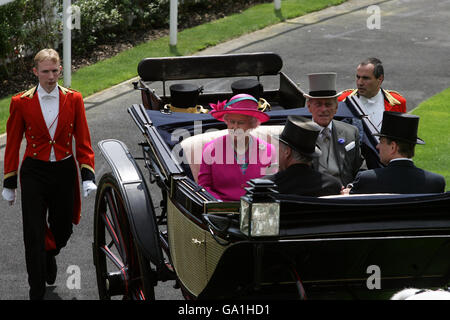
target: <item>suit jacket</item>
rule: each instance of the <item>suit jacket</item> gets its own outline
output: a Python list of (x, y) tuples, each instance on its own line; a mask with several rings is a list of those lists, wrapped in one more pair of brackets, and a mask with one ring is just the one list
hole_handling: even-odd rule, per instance
[[(384, 101), (385, 111), (392, 111), (405, 113), (407, 111), (406, 106), (406, 99), (397, 92), (392, 90), (381, 89), (384, 97)], [(349, 89), (342, 92), (342, 94), (338, 97), (338, 101), (344, 101), (347, 96), (358, 95), (358, 89)]]
[[(334, 150), (336, 157), (337, 165), (339, 169), (339, 176), (335, 177), (340, 180), (341, 184), (344, 186), (353, 181), (357, 173), (363, 164), (363, 159), (361, 155), (359, 132), (355, 126), (336, 120), (332, 120), (333, 125), (332, 126), (331, 138), (334, 143)], [(313, 159), (313, 168), (318, 171), (319, 165), (319, 158)]]
[(412, 161), (406, 160), (399, 160), (395, 161), (391, 161), (387, 167), (369, 170), (358, 173), (350, 193), (354, 194), (371, 193), (399, 193), (404, 194), (427, 193), (441, 193), (445, 191), (445, 180), (443, 176), (416, 167)]
[(266, 176), (265, 178), (271, 180), (277, 184), (279, 192), (285, 194), (293, 194), (305, 196), (322, 196), (340, 194), (341, 188), (341, 184), (337, 179), (330, 175), (318, 172), (305, 164), (294, 164), (284, 170), (280, 171), (273, 175)]
[[(20, 147), (24, 134), (26, 139), (26, 148), (23, 160), (27, 157), (44, 161), (49, 161), (51, 148), (53, 146), (57, 162), (73, 154), (72, 147), (72, 141), (75, 137), (76, 145), (76, 159), (81, 169), (90, 172), (94, 178), (94, 154), (91, 144), (90, 135), (85, 114), (84, 104), (81, 94), (71, 89), (59, 87), (59, 114), (57, 126), (53, 139), (51, 137), (42, 114), (36, 87), (27, 91), (14, 96), (11, 101), (10, 108), (10, 115), (7, 122), (7, 142), (5, 150), (4, 173), (4, 188), (16, 188), (18, 172)], [(81, 202), (79, 182), (77, 181), (73, 222), (79, 224), (81, 210)]]

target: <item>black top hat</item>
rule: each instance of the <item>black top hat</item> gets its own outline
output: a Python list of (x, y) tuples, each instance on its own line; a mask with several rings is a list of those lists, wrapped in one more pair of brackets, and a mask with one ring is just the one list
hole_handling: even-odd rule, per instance
[(321, 129), (318, 125), (309, 119), (299, 116), (289, 116), (287, 120), (284, 128), (281, 134), (275, 137), (298, 152), (304, 155), (311, 157), (319, 157), (321, 153), (320, 149), (316, 145), (316, 141)]
[(394, 140), (398, 140), (414, 144), (426, 144), (423, 140), (417, 137), (418, 128), (419, 120), (419, 116), (403, 113), (388, 111), (384, 111), (383, 116), (382, 125), (380, 133), (374, 134), (372, 135), (377, 136), (386, 137)]
[(263, 92), (263, 86), (260, 82), (255, 79), (242, 79), (235, 81), (231, 84), (231, 88), (233, 93), (233, 95), (235, 95), (243, 93), (249, 94), (256, 98), (258, 101), (261, 96), (262, 96)]
[(199, 94), (202, 92), (202, 87), (192, 84), (185, 83), (187, 84), (174, 84), (170, 86), (171, 98), (171, 106), (179, 108), (186, 108), (195, 107), (197, 104)]

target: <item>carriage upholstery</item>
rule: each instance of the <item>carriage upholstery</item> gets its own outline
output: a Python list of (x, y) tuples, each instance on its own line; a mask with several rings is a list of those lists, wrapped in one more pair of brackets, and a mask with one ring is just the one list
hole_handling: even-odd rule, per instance
[[(184, 139), (181, 143), (185, 163), (189, 164), (195, 182), (198, 182), (198, 175), (202, 158), (202, 151), (205, 144), (228, 133), (228, 129), (209, 131), (202, 134), (195, 135)], [(272, 135), (279, 135), (281, 132), (284, 126), (280, 125), (261, 125), (252, 131), (252, 135), (274, 145), (278, 153), (278, 142), (272, 138)], [(278, 171), (278, 164), (274, 164), (266, 170), (266, 174), (271, 174)]]

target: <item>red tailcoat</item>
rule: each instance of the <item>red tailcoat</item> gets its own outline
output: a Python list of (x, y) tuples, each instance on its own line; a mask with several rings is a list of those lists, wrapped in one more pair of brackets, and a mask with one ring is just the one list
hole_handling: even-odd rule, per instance
[[(392, 90), (387, 90), (381, 89), (384, 97), (384, 101), (385, 111), (392, 111), (406, 113), (407, 109), (406, 108), (406, 99), (397, 92)], [(358, 95), (358, 89), (349, 89), (342, 92), (338, 99), (339, 102), (345, 100), (347, 96)]]
[[(71, 89), (59, 87), (59, 114), (56, 131), (53, 140), (51, 137), (45, 122), (35, 87), (12, 98), (10, 106), (10, 114), (7, 124), (7, 142), (5, 152), (4, 171), (5, 187), (13, 188), (17, 187), (17, 179), (19, 164), (19, 155), (20, 147), (24, 134), (26, 139), (26, 148), (23, 160), (27, 157), (44, 161), (49, 161), (51, 149), (53, 146), (57, 162), (73, 154), (72, 149), (72, 142), (74, 137), (76, 142), (76, 159), (80, 168), (86, 168), (94, 173), (94, 154), (91, 144), (90, 135), (85, 114), (85, 109), (82, 97), (80, 93)], [(72, 223), (78, 224), (81, 216), (81, 202), (79, 180), (77, 182)], [(47, 234), (46, 246), (51, 245), (51, 234)]]

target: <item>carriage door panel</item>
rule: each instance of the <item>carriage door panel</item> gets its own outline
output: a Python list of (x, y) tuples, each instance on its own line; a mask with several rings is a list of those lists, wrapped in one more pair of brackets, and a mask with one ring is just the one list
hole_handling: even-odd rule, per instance
[(178, 210), (172, 202), (168, 199), (168, 232), (171, 258), (178, 277), (183, 284), (193, 295), (197, 296), (203, 290), (207, 283), (206, 256), (206, 241), (205, 243), (206, 232)]

